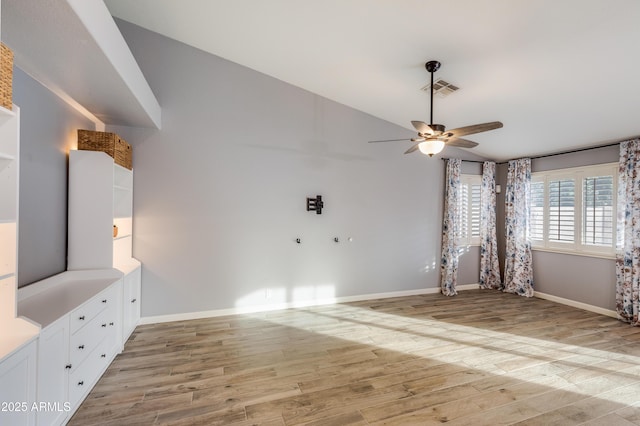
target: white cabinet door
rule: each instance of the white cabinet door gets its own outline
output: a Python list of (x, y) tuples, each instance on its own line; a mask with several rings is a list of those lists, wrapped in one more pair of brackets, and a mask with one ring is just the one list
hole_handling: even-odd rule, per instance
[(106, 333), (106, 348), (107, 358), (110, 362), (122, 349), (123, 315), (123, 279), (112, 285), (106, 295), (108, 299), (106, 319), (107, 328)]
[(141, 268), (139, 267), (124, 276), (124, 293), (123, 338), (123, 344), (125, 343), (139, 322), (140, 316), (141, 275)]
[(71, 150), (69, 154), (68, 207), (68, 270), (101, 269), (111, 268), (113, 264), (113, 186), (114, 172), (113, 159), (104, 152)]
[(69, 316), (66, 315), (42, 330), (39, 338), (38, 359), (37, 398), (39, 402), (51, 403), (50, 409), (39, 411), (37, 417), (39, 425), (61, 425), (67, 417), (71, 408), (69, 404), (68, 391), (69, 372), (73, 366), (69, 363)]
[(29, 343), (5, 359), (0, 364), (0, 424), (13, 426), (34, 425), (36, 412), (33, 408), (36, 398), (36, 356), (37, 340)]

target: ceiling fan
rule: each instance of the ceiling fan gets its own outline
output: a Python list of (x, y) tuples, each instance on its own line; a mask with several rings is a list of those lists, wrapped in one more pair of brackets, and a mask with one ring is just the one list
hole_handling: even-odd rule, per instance
[(427, 155), (432, 156), (442, 151), (445, 145), (466, 148), (472, 148), (478, 145), (477, 143), (460, 137), (464, 136), (496, 129), (503, 127), (502, 123), (497, 121), (479, 124), (462, 127), (446, 131), (444, 125), (438, 124), (433, 124), (433, 114), (434, 74), (441, 66), (440, 62), (431, 60), (424, 65), (431, 76), (430, 101), (430, 125), (420, 121), (410, 121), (418, 133), (418, 137), (409, 139), (375, 140), (368, 143), (400, 141), (410, 140), (415, 144), (404, 153), (408, 154), (418, 150)]

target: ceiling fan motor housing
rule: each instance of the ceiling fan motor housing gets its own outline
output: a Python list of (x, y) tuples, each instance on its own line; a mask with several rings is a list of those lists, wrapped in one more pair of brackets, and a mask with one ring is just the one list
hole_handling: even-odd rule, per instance
[[(440, 124), (429, 124), (429, 126), (433, 132), (432, 136), (433, 135), (441, 135), (445, 130), (445, 126)], [(430, 135), (426, 135), (424, 136), (428, 136)]]

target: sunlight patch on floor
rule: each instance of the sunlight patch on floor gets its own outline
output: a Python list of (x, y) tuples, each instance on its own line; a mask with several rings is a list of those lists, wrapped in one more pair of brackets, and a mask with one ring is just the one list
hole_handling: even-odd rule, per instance
[[(640, 360), (637, 356), (524, 336), (512, 333), (496, 331), (427, 318), (414, 318), (345, 305), (334, 305), (329, 308), (321, 306), (298, 310), (293, 316), (289, 310), (285, 316), (274, 312), (259, 315), (263, 319), (285, 326), (294, 327), (357, 343), (395, 351), (414, 356), (467, 366), (471, 369), (493, 375), (502, 376), (555, 389), (582, 394), (625, 404), (633, 403), (639, 394)], [(602, 392), (600, 385), (603, 380), (615, 380), (616, 389)], [(336, 330), (335, 324), (343, 325)]]

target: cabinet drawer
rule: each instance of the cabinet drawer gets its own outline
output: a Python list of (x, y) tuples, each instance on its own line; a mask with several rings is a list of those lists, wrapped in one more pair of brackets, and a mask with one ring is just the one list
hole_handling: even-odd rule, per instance
[(102, 297), (104, 292), (102, 292), (83, 304), (83, 305), (71, 312), (70, 317), (70, 332), (73, 334), (91, 321), (99, 313), (106, 308), (108, 300), (106, 297)]
[(69, 400), (72, 407), (77, 407), (78, 405), (95, 384), (106, 368), (110, 360), (106, 353), (106, 342), (103, 341), (88, 355), (86, 361), (71, 373), (69, 383)]
[(71, 322), (70, 331), (73, 334), (89, 322), (104, 309), (117, 303), (116, 298), (117, 293), (114, 286), (110, 286), (86, 302), (81, 306), (71, 312), (70, 316)]
[(109, 311), (104, 309), (86, 325), (71, 336), (70, 343), (70, 362), (74, 370), (79, 367), (84, 360), (107, 336)]

